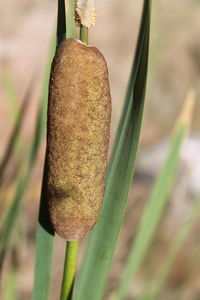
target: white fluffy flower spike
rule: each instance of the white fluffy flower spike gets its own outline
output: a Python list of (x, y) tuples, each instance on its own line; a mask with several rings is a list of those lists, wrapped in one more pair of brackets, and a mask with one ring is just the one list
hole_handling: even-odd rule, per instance
[(94, 7), (94, 0), (76, 0), (75, 3), (75, 21), (77, 26), (84, 26), (84, 27), (89, 29), (95, 25), (96, 17), (96, 11)]

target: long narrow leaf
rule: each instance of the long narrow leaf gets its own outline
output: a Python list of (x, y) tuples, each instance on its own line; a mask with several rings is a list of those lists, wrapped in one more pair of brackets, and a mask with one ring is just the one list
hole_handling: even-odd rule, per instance
[(4, 288), (3, 299), (6, 300), (13, 300), (17, 299), (17, 275), (18, 275), (16, 270), (15, 267), (11, 266), (10, 269), (6, 279), (5, 287)]
[(53, 245), (54, 239), (54, 231), (50, 222), (49, 213), (47, 207), (46, 188), (45, 184), (46, 172), (46, 168), (44, 168), (44, 172), (43, 179), (41, 196), (40, 205), (39, 216), (39, 220), (37, 228), (36, 245), (36, 255), (35, 264), (34, 279), (34, 283), (32, 299), (35, 300), (44, 299), (48, 299), (49, 290), (50, 284), (51, 269), (52, 263)]
[(33, 89), (33, 79), (32, 77), (29, 86), (27, 90), (22, 104), (17, 117), (16, 118), (15, 125), (12, 132), (8, 142), (8, 144), (4, 152), (4, 155), (0, 164), (0, 184), (2, 184), (2, 178), (5, 170), (13, 154), (19, 135), (24, 118), (29, 104)]
[(16, 120), (19, 112), (18, 101), (17, 93), (16, 90), (14, 82), (9, 69), (8, 69), (3, 72), (3, 76), (2, 78), (3, 84), (2, 86), (6, 101), (8, 105), (9, 109), (9, 112), (11, 119), (10, 119), (14, 124)]
[(141, 299), (146, 300), (154, 300), (159, 299), (159, 294), (170, 272), (172, 267), (182, 248), (185, 242), (189, 235), (194, 224), (199, 216), (200, 208), (200, 197), (198, 197), (194, 204), (191, 215), (190, 215), (186, 221), (182, 226), (176, 235), (176, 237), (170, 248), (169, 252), (166, 257), (157, 274), (155, 279), (151, 284), (150, 292), (146, 296)]
[(58, 7), (57, 24), (57, 45), (59, 45), (66, 37), (66, 24), (65, 7), (65, 0), (58, 0)]
[[(179, 161), (179, 155), (180, 149), (190, 124), (188, 120), (180, 119), (177, 126), (171, 142), (169, 153), (163, 166), (157, 178), (148, 202), (147, 203), (141, 220), (139, 226), (137, 235), (133, 242), (133, 244), (127, 261), (118, 290), (117, 299), (120, 300), (124, 299), (128, 291), (128, 288), (140, 266), (142, 262), (149, 247), (158, 224), (161, 218), (170, 191), (174, 180)], [(193, 107), (194, 99), (189, 97), (184, 107), (183, 113), (181, 115), (183, 119), (187, 115), (190, 120), (191, 117), (191, 112)]]
[(144, 1), (142, 19), (134, 63), (129, 82), (128, 90), (114, 148), (107, 174), (107, 179), (104, 200), (99, 221), (91, 232), (80, 273), (78, 280), (76, 284), (73, 299), (78, 300), (84, 300), (93, 299), (98, 300), (102, 298), (106, 282), (110, 268), (120, 229), (124, 215), (129, 191), (132, 181), (139, 139), (143, 111), (145, 92), (147, 73), (149, 40), (150, 18), (150, 1)]
[[(23, 174), (17, 181), (16, 191), (14, 195), (12, 202), (11, 200), (11, 205), (8, 211), (3, 224), (2, 223), (0, 234), (0, 268), (1, 268), (6, 249), (8, 245), (13, 228), (18, 216), (19, 212), (19, 207), (27, 185), (31, 172), (33, 166), (35, 161), (42, 138), (44, 134), (46, 122), (46, 118), (47, 96), (48, 91), (47, 87), (48, 85), (47, 83), (49, 79), (50, 67), (50, 63), (48, 63), (47, 69), (45, 75), (44, 85), (39, 106), (38, 114), (34, 132), (33, 138), (30, 149), (27, 166), (26, 167)], [(50, 62), (52, 59), (52, 52), (50, 56), (51, 57), (49, 60)]]

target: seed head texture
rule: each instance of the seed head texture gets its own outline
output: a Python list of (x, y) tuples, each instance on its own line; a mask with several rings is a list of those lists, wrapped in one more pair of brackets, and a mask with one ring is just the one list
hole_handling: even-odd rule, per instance
[(111, 100), (106, 61), (98, 49), (79, 42), (78, 40), (70, 38), (62, 42), (58, 48), (52, 64), (49, 89), (47, 132), (47, 194), (51, 221), (56, 231), (60, 236), (69, 240), (77, 240), (85, 235), (93, 226), (97, 219), (103, 198), (104, 190), (104, 184), (108, 150), (110, 130), (111, 106)]

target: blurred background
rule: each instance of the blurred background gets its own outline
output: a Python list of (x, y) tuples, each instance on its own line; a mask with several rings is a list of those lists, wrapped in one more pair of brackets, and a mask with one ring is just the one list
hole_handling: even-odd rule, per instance
[[(57, 0), (20, 0), (2, 0), (0, 4), (0, 154), (0, 217), (3, 223), (6, 213), (16, 199), (16, 204), (13, 209), (14, 223), (10, 229), (10, 239), (5, 238), (1, 240), (1, 261), (0, 265), (1, 279), (0, 298), (5, 300), (18, 299), (31, 299), (34, 265), (35, 237), (45, 150), (45, 133), (33, 143), (41, 99), (45, 94), (45, 75), (52, 46), (57, 14)], [(149, 69), (145, 111), (137, 165), (126, 216), (117, 249), (106, 292), (105, 299), (111, 299), (119, 279), (119, 275), (128, 252), (129, 246), (136, 231), (144, 204), (147, 199), (153, 183), (168, 149), (169, 136), (189, 90), (195, 90), (196, 101), (190, 137), (185, 141), (181, 154), (180, 169), (163, 218), (148, 254), (127, 299), (138, 299), (144, 288), (165, 257), (171, 242), (190, 211), (195, 197), (200, 191), (199, 179), (200, 175), (200, 100), (200, 40), (199, 36), (200, 20), (199, 16), (200, 2), (196, 0), (185, 0), (179, 1), (164, 0), (153, 1)], [(142, 0), (102, 0), (96, 1), (97, 17), (96, 26), (91, 30), (89, 38), (90, 44), (97, 47), (104, 54), (108, 65), (113, 105), (111, 131), (111, 148), (113, 142), (121, 111), (136, 44), (142, 5)], [(200, 219), (194, 226), (170, 273), (163, 289), (162, 299), (200, 300), (200, 245), (199, 241)], [(62, 269), (66, 242), (56, 236), (54, 263), (52, 275), (51, 299), (58, 299), (62, 276)], [(39, 150), (30, 154), (33, 145)], [(79, 261), (84, 245), (82, 240)], [(21, 132), (16, 140), (16, 132)]]

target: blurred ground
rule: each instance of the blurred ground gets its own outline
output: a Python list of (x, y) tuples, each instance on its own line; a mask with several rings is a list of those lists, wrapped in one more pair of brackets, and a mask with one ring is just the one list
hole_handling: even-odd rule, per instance
[[(197, 140), (197, 149), (189, 155), (188, 162), (195, 154), (196, 160), (190, 164), (196, 166), (199, 152), (200, 108), (199, 98), (200, 90), (199, 86), (200, 72), (200, 41), (199, 36), (200, 20), (199, 16), (200, 2), (196, 0), (184, 0), (180, 1), (165, 0), (153, 3), (150, 61), (145, 113), (141, 141), (141, 149), (146, 149), (145, 154), (141, 152), (139, 161), (123, 229), (110, 278), (105, 300), (109, 298), (117, 284), (120, 272), (132, 238), (136, 230), (138, 221), (151, 186), (155, 174), (151, 174), (155, 164), (150, 149), (154, 148), (155, 156), (167, 146), (162, 140), (168, 136), (188, 90), (193, 87), (197, 93), (197, 102), (192, 126), (192, 130)], [(21, 104), (26, 91), (34, 76), (34, 90), (31, 97), (31, 103), (27, 112), (21, 140), (25, 154), (31, 140), (41, 89), (45, 66), (56, 19), (56, 0), (19, 1), (13, 0), (2, 0), (0, 4), (1, 17), (0, 23), (0, 158), (2, 157), (13, 125), (15, 110), (11, 112), (12, 100), (7, 82), (11, 77), (16, 93), (16, 106)], [(96, 3), (98, 16), (95, 28), (91, 30), (90, 43), (100, 49), (104, 55), (108, 64), (113, 104), (111, 139), (112, 143), (117, 125), (132, 61), (138, 31), (141, 8), (141, 1), (137, 0), (133, 1), (127, 0), (125, 6), (123, 1), (103, 0)], [(22, 238), (17, 251), (14, 255), (17, 259), (16, 263), (20, 271), (18, 277), (18, 300), (30, 299), (32, 286), (34, 257), (34, 241), (44, 156), (45, 143), (43, 141), (23, 203), (22, 211), (23, 217), (20, 221), (19, 234)], [(142, 270), (136, 281), (137, 291), (134, 287), (130, 289), (130, 299), (134, 299), (148, 280), (151, 268), (155, 269), (159, 262), (163, 259), (174, 233), (174, 228), (178, 228), (177, 221), (177, 214), (172, 215), (175, 210), (179, 212), (184, 205), (187, 214), (188, 205), (192, 200), (194, 195), (185, 188), (188, 183), (187, 171), (183, 171), (176, 184), (172, 198), (176, 202), (175, 209), (168, 209), (168, 213), (155, 240), (152, 250), (157, 255), (149, 254), (152, 259), (152, 263), (145, 262), (146, 273)], [(200, 224), (196, 224), (195, 230), (175, 265), (171, 273), (162, 299), (198, 300), (200, 293), (200, 276), (199, 267), (191, 271), (192, 259), (198, 264), (200, 259), (194, 250), (198, 244), (198, 231)], [(58, 299), (59, 288), (60, 282), (56, 279), (61, 278), (64, 250), (64, 241), (57, 237), (55, 253), (55, 263), (52, 281), (52, 299)], [(4, 194), (5, 202), (9, 202), (15, 182), (14, 177)], [(5, 263), (1, 286), (5, 283), (6, 272), (10, 261), (10, 257)], [(9, 178), (9, 171), (16, 165), (13, 161), (7, 173)]]

